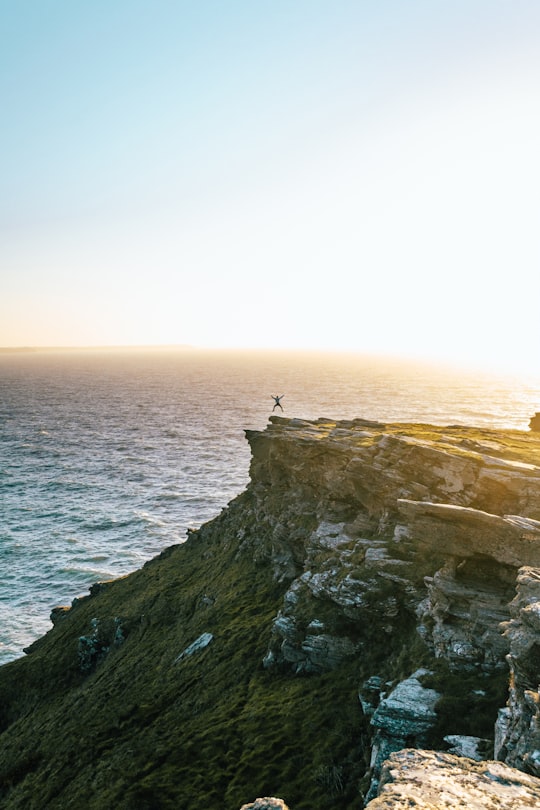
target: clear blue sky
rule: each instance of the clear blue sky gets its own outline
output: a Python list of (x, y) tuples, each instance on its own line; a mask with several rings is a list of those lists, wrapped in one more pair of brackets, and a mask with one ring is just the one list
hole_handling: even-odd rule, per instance
[(540, 3), (536, 0), (361, 0), (185, 1), (181, 0), (0, 0), (0, 87), (2, 111), (0, 143), (0, 346), (150, 344), (347, 349), (538, 367), (540, 279)]

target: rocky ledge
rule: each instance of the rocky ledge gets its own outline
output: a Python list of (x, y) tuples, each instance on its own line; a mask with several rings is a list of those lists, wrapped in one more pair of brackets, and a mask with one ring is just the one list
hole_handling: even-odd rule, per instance
[(532, 810), (540, 806), (540, 783), (538, 779), (516, 771), (500, 762), (492, 761), (475, 762), (446, 753), (417, 750), (403, 750), (391, 755), (383, 767), (379, 797), (369, 804), (369, 810), (409, 810), (413, 807), (417, 810), (429, 810), (460, 807), (469, 810), (483, 810), (490, 808), (504, 810)]
[[(54, 629), (29, 648), (27, 657), (0, 668), (0, 805), (4, 808), (116, 807), (122, 810), (256, 806), (254, 796), (276, 796), (294, 810), (319, 808), (402, 807), (476, 806), (475, 801), (506, 808), (537, 806), (540, 772), (540, 435), (530, 432), (322, 419), (313, 422), (272, 417), (266, 430), (246, 432), (252, 451), (249, 487), (213, 520), (127, 578), (93, 586), (89, 595), (53, 612)], [(456, 791), (455, 805), (437, 797), (437, 785)]]

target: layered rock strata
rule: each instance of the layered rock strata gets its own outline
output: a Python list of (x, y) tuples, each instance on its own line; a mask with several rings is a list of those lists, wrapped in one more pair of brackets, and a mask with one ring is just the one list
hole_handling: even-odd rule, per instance
[(496, 726), (495, 755), (510, 764), (540, 777), (540, 569), (525, 567), (520, 569), (518, 576), (517, 595), (510, 605), (511, 620), (502, 624), (504, 635), (509, 643), (510, 649), (507, 659), (510, 671), (508, 705), (500, 711)]
[[(299, 674), (333, 670), (346, 660), (362, 656), (373, 643), (373, 629), (390, 643), (402, 630), (407, 617), (416, 616), (416, 631), (436, 659), (445, 661), (453, 672), (479, 673), (478, 694), (482, 694), (481, 675), (512, 672), (509, 702), (498, 719), (498, 755), (523, 769), (538, 774), (538, 682), (540, 675), (536, 629), (540, 595), (533, 587), (535, 572), (540, 572), (540, 470), (519, 436), (520, 452), (507, 454), (507, 446), (486, 430), (477, 433), (456, 427), (407, 436), (360, 420), (337, 425), (321, 420), (317, 424), (275, 419), (265, 434), (248, 434), (253, 449), (252, 475), (260, 509), (280, 493), (282, 517), (298, 498), (314, 525), (302, 544), (283, 543), (284, 523), (276, 523), (271, 557), (276, 579), (291, 581), (273, 625), (271, 642), (264, 660), (264, 666), (287, 668)], [(375, 730), (371, 764), (374, 778), (369, 795), (373, 795), (384, 756), (411, 742), (426, 743), (415, 726), (422, 702), (417, 696), (405, 702), (401, 732), (392, 734), (391, 697), (383, 698), (380, 708), (365, 709)], [(486, 750), (490, 743), (479, 737), (449, 734), (449, 745)], [(406, 693), (415, 676), (407, 678), (391, 694)], [(419, 694), (437, 694), (419, 685)], [(518, 663), (520, 652), (527, 664)]]
[[(316, 615), (317, 607), (330, 604), (353, 623), (368, 605), (380, 632), (392, 633), (396, 618), (405, 607), (419, 614), (419, 631), (437, 655), (448, 659), (453, 665), (492, 670), (503, 666), (509, 643), (499, 633), (499, 623), (509, 618), (508, 603), (513, 599), (517, 571), (522, 564), (540, 565), (540, 521), (540, 482), (539, 470), (534, 464), (485, 455), (488, 450), (504, 453), (504, 445), (491, 440), (473, 441), (462, 428), (446, 429), (425, 439), (392, 433), (363, 423), (305, 423), (275, 418), (267, 432), (247, 434), (253, 449), (252, 480), (258, 510), (274, 514), (271, 559), (276, 579), (290, 582), (282, 608), (274, 623), (274, 637), (264, 663), (268, 666), (284, 664), (299, 672), (331, 668), (344, 658), (358, 654), (362, 639), (329, 633), (323, 617)], [(291, 536), (286, 523), (287, 513), (304, 514), (311, 531)], [(501, 509), (510, 509), (512, 514), (500, 514)]]

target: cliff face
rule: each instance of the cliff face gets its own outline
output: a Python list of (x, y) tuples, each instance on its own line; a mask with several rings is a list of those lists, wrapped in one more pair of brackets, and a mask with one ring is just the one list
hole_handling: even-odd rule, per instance
[[(345, 660), (358, 657), (371, 664), (383, 694), (416, 663), (435, 666), (437, 672), (424, 677), (426, 695), (430, 684), (440, 690), (439, 708), (429, 707), (430, 720), (423, 716), (423, 700), (415, 693), (396, 714), (385, 700), (370, 721), (374, 732), (371, 766), (374, 779), (369, 795), (374, 796), (379, 769), (390, 752), (412, 743), (421, 747), (429, 740), (440, 746), (447, 735), (492, 736), (489, 700), (496, 700), (496, 673), (507, 681), (509, 662), (513, 679), (508, 706), (501, 712), (497, 728), (497, 755), (539, 776), (538, 685), (540, 678), (538, 610), (540, 606), (534, 566), (540, 566), (540, 481), (535, 442), (528, 434), (509, 436), (471, 429), (385, 426), (361, 422), (302, 424), (278, 420), (263, 434), (250, 435), (253, 452), (252, 478), (259, 511), (268, 510), (269, 492), (283, 504), (271, 511), (281, 517), (290, 509), (311, 516), (315, 525), (300, 544), (282, 543), (283, 523), (276, 521), (270, 558), (274, 561), (274, 577), (292, 579), (275, 622), (264, 665), (303, 673), (332, 670)], [(373, 678), (366, 691), (373, 702)], [(427, 649), (419, 650), (416, 639), (421, 637)], [(460, 693), (467, 682), (470, 694)], [(455, 709), (455, 718), (442, 718)]]
[(237, 807), (259, 796), (281, 795), (291, 808), (357, 808), (376, 795), (385, 759), (401, 749), (433, 747), (472, 754), (477, 760), (494, 756), (534, 778), (540, 775), (540, 435), (459, 427), (295, 420), (273, 417), (266, 431), (246, 433), (252, 449), (251, 484), (220, 516), (128, 578), (95, 586), (89, 596), (53, 613), (54, 629), (30, 648), (28, 657), (0, 668), (0, 806), (8, 808), (84, 807), (153, 808)]

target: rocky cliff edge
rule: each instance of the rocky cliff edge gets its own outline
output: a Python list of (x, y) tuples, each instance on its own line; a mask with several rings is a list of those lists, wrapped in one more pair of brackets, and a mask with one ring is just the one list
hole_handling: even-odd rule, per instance
[(249, 487), (214, 520), (125, 579), (93, 585), (89, 595), (53, 612), (54, 628), (30, 648), (26, 657), (0, 668), (0, 807), (15, 808), (113, 807), (136, 810), (182, 807), (237, 808), (259, 796), (280, 796), (294, 810), (321, 808), (400, 807), (396, 784), (419, 803), (423, 788), (411, 777), (412, 756), (426, 757), (414, 772), (432, 773), (435, 786), (442, 766), (481, 795), (489, 768), (505, 768), (517, 796), (540, 786), (540, 435), (516, 431), (320, 419), (314, 422), (272, 417), (266, 430), (246, 432), (252, 451)]

